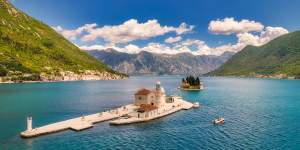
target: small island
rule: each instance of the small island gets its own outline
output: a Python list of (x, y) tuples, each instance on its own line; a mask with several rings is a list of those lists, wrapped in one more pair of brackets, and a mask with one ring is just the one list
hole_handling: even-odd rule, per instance
[(137, 91), (134, 95), (134, 103), (123, 106), (110, 110), (104, 112), (100, 112), (71, 119), (34, 128), (33, 129), (32, 122), (32, 116), (27, 117), (27, 129), (19, 134), (23, 138), (29, 138), (52, 133), (70, 129), (76, 131), (81, 131), (93, 127), (95, 123), (113, 120), (108, 123), (111, 125), (122, 125), (143, 122), (145, 122), (159, 118), (172, 114), (181, 110), (186, 110), (199, 107), (199, 103), (193, 103), (186, 101), (181, 97), (177, 96), (167, 96), (164, 89), (158, 81), (155, 87), (155, 89), (151, 90), (143, 88)]
[(182, 90), (187, 90), (187, 91), (191, 90), (192, 91), (203, 90), (204, 88), (202, 81), (198, 78), (200, 77), (196, 77), (196, 78), (193, 76), (189, 76), (185, 78), (182, 78), (182, 82), (180, 88)]

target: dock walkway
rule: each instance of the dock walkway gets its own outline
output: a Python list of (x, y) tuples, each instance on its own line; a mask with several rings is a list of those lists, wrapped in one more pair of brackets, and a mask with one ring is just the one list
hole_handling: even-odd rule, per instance
[(137, 107), (131, 104), (125, 106), (108, 111), (89, 115), (63, 121), (43, 126), (28, 130), (21, 132), (21, 137), (26, 138), (34, 137), (46, 134), (48, 134), (64, 130), (68, 130), (69, 129), (73, 130), (78, 131), (93, 127), (93, 124), (117, 118), (130, 113)]

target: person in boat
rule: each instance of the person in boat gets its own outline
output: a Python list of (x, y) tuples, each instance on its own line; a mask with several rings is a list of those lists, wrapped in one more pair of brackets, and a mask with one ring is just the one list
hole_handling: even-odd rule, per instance
[(222, 117), (218, 117), (217, 119), (213, 120), (213, 123), (216, 124), (224, 124), (225, 123), (225, 119)]

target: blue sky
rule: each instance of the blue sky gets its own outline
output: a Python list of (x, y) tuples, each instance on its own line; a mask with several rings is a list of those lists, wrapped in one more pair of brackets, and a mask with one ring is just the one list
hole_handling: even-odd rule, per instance
[[(21, 10), (53, 27), (62, 27), (58, 32), (69, 31), (64, 33), (69, 33), (78, 28), (88, 24), (97, 24), (93, 27), (93, 31), (82, 31), (74, 38), (68, 38), (73, 42), (79, 46), (91, 47), (96, 45), (104, 47), (113, 47), (125, 52), (137, 52), (141, 50), (148, 50), (154, 52), (160, 53), (160, 49), (166, 49), (165, 53), (174, 53), (190, 51), (191, 52), (202, 52), (198, 54), (213, 54), (218, 51), (219, 54), (225, 51), (238, 51), (246, 45), (250, 44), (259, 46), (280, 35), (285, 34), (287, 29), (290, 32), (300, 29), (300, 1), (294, 0), (285, 1), (281, 0), (204, 0), (186, 0), (182, 1), (168, 0), (99, 0), (32, 0), (28, 1), (20, 0), (13, 0), (12, 3)], [(113, 36), (123, 36), (130, 39), (126, 41), (118, 41), (119, 37), (108, 37), (108, 35), (103, 35), (105, 31), (102, 26), (108, 25), (112, 28), (116, 26), (116, 30), (123, 30), (120, 26), (130, 19), (134, 19), (137, 23), (126, 26), (126, 30), (131, 29), (135, 31), (142, 28), (147, 33), (148, 25), (143, 26), (142, 24), (155, 19), (157, 23), (149, 24), (149, 26), (157, 24), (162, 28), (165, 26), (170, 27), (162, 33), (159, 30), (157, 34), (138, 37), (126, 31), (129, 35), (124, 36), (124, 32)], [(178, 30), (170, 28), (178, 28), (181, 23), (187, 23), (187, 28), (193, 26), (192, 31), (186, 31), (186, 33), (178, 34)], [(97, 38), (83, 41), (82, 38), (85, 34), (91, 34), (85, 32), (92, 32)], [(214, 24), (211, 31), (207, 28), (212, 21), (219, 21), (219, 26)], [(170, 37), (182, 40), (170, 43), (164, 41)], [(251, 26), (251, 22), (255, 25), (261, 24), (263, 27), (258, 28)], [(124, 47), (129, 45), (134, 49), (140, 49), (136, 51), (129, 50), (130, 46), (126, 49)], [(249, 24), (253, 29), (247, 30)], [(246, 25), (241, 22), (246, 19)], [(155, 30), (150, 27), (149, 30)], [(106, 31), (114, 31), (109, 29)]]

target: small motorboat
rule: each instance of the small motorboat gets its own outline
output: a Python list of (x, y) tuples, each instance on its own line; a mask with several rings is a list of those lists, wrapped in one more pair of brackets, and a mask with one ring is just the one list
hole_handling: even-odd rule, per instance
[(219, 118), (213, 120), (213, 123), (216, 124), (224, 124), (225, 123), (225, 119), (223, 117), (219, 117)]
[(195, 102), (194, 104), (193, 102), (193, 107), (196, 108), (200, 107), (200, 106), (199, 102)]

